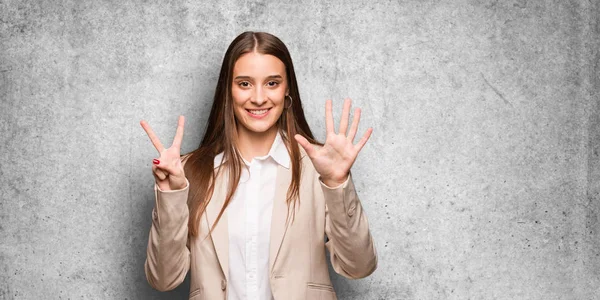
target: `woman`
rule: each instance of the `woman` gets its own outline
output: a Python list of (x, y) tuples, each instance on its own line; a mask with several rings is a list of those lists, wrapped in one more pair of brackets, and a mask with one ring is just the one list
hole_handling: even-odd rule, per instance
[(155, 179), (155, 205), (149, 238), (145, 268), (147, 279), (151, 286), (162, 291), (174, 289), (184, 280), (187, 272), (191, 272), (191, 299), (336, 299), (327, 268), (325, 250), (327, 246), (334, 271), (348, 278), (361, 278), (373, 273), (377, 264), (377, 257), (366, 219), (350, 175), (350, 168), (372, 132), (370, 127), (358, 143), (353, 143), (360, 117), (360, 109), (356, 109), (349, 129), (350, 98), (345, 100), (338, 134), (334, 130), (331, 100), (326, 101), (326, 142), (322, 145), (315, 140), (305, 118), (291, 58), (285, 45), (276, 36), (259, 32), (245, 32), (235, 38), (225, 54), (205, 134), (199, 148), (188, 154), (179, 156), (184, 127), (184, 118), (180, 115), (175, 137), (171, 147), (165, 148), (144, 120), (141, 124), (161, 156), (154, 160), (152, 169)]

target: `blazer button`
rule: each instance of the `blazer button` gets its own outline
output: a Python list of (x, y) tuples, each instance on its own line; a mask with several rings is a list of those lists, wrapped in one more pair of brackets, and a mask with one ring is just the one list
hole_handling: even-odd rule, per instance
[(356, 208), (356, 207), (357, 206), (353, 205), (349, 208), (348, 212), (348, 216), (350, 216), (350, 217), (354, 215)]
[(226, 290), (226, 286), (227, 284), (225, 280), (222, 280), (221, 283), (221, 287), (223, 291)]
[(155, 209), (153, 209), (152, 216), (152, 217), (154, 220), (158, 220), (158, 218), (157, 213)]

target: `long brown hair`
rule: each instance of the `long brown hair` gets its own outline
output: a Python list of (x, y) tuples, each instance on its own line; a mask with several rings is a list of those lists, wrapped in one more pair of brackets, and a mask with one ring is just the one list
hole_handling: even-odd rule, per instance
[[(233, 110), (232, 87), (232, 78), (234, 65), (241, 55), (254, 51), (261, 54), (273, 55), (283, 62), (285, 66), (290, 99), (286, 97), (284, 105), (285, 109), (279, 119), (277, 125), (291, 159), (292, 180), (287, 192), (286, 200), (289, 211), (290, 205), (294, 208), (299, 201), (299, 186), (301, 175), (301, 155), (298, 144), (294, 138), (295, 134), (300, 134), (313, 144), (321, 144), (315, 140), (305, 118), (291, 57), (287, 48), (283, 42), (275, 36), (264, 32), (244, 32), (235, 38), (229, 46), (224, 56), (209, 118), (204, 136), (200, 144), (199, 148), (186, 155), (184, 170), (190, 184), (188, 200), (188, 205), (190, 212), (188, 227), (190, 236), (198, 236), (200, 220), (213, 194), (217, 177), (224, 167), (229, 176), (227, 196), (221, 210), (212, 227), (217, 224), (233, 196), (237, 187), (244, 164), (240, 153), (237, 148), (237, 134), (236, 121)], [(214, 165), (214, 157), (223, 151), (223, 159), (224, 163), (215, 170)]]

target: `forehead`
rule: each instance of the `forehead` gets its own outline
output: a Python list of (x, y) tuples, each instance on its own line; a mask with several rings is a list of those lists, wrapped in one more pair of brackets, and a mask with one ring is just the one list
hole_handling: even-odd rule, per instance
[(273, 55), (266, 54), (262, 54), (255, 52), (250, 52), (239, 57), (234, 66), (234, 70), (233, 71), (234, 77), (243, 75), (256, 77), (265, 76), (269, 76), (278, 74), (284, 77), (285, 71), (285, 66), (283, 62)]

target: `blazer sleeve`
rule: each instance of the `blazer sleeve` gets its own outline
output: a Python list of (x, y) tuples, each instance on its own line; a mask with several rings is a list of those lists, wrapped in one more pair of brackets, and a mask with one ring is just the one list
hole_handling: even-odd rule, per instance
[(326, 242), (326, 246), (330, 253), (330, 260), (335, 271), (339, 274), (347, 278), (356, 279), (365, 277), (373, 273), (377, 266), (377, 256), (373, 239), (370, 233), (368, 222), (355, 189), (351, 176), (350, 174), (347, 179), (342, 185), (333, 188), (326, 185), (319, 179), (326, 203), (325, 214), (326, 218), (325, 225), (325, 232), (329, 240)]
[(145, 263), (145, 272), (147, 280), (152, 287), (160, 291), (167, 291), (176, 288), (185, 278), (190, 266), (190, 252), (187, 245), (188, 231), (188, 221), (189, 213), (187, 204), (187, 200), (189, 188), (189, 182), (186, 178), (187, 185), (184, 189), (168, 191), (161, 191), (155, 183), (155, 206), (152, 213), (152, 225), (150, 230), (147, 251), (147, 257)]

